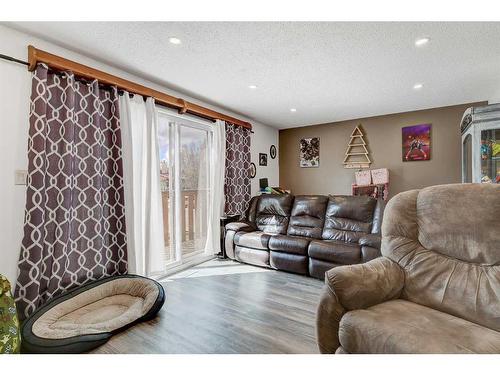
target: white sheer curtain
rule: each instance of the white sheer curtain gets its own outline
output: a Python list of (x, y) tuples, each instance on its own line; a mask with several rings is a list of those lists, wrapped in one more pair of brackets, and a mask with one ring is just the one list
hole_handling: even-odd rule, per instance
[(224, 204), (225, 206), (224, 191), (225, 163), (226, 144), (225, 121), (217, 120), (213, 127), (213, 134), (210, 161), (210, 185), (211, 189), (210, 193), (208, 229), (206, 252), (214, 255), (220, 251), (220, 219), (224, 214)]
[(135, 95), (131, 97), (125, 92), (120, 98), (120, 118), (122, 137), (123, 167), (125, 202), (125, 214), (126, 218), (129, 273), (147, 276), (164, 271), (164, 248), (162, 206), (159, 175), (159, 150), (157, 134), (158, 118), (153, 98), (147, 98), (145, 102), (142, 96)]

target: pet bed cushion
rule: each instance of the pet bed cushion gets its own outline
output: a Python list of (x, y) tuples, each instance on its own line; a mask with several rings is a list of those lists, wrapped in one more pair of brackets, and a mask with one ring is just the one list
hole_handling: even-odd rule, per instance
[(72, 290), (52, 300), (47, 304), (39, 309), (23, 323), (22, 331), (23, 339), (23, 351), (41, 353), (77, 353), (90, 350), (104, 343), (114, 334), (129, 327), (138, 322), (148, 320), (155, 316), (162, 306), (165, 298), (164, 291), (161, 285), (154, 280), (134, 275), (125, 275), (102, 279)]

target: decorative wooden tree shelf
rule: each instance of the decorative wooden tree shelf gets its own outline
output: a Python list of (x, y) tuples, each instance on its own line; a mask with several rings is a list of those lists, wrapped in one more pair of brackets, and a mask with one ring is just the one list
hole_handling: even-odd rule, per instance
[(350, 137), (350, 141), (345, 154), (345, 158), (343, 162), (345, 168), (357, 169), (368, 168), (370, 167), (371, 161), (364, 137), (363, 133), (359, 124), (353, 131)]

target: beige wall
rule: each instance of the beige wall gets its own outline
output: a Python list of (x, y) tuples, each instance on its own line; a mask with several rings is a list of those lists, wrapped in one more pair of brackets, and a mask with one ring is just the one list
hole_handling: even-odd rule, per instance
[[(482, 102), (387, 115), (297, 128), (280, 130), (279, 137), (280, 185), (286, 189), (291, 189), (294, 194), (351, 194), (351, 185), (354, 181), (354, 169), (344, 169), (342, 164), (351, 132), (361, 122), (372, 161), (371, 168), (388, 168), (390, 175), (390, 197), (402, 191), (438, 184), (461, 182), (461, 137), (459, 125), (463, 112), (472, 105), (487, 104)], [(431, 161), (402, 162), (401, 127), (431, 122)], [(309, 137), (320, 137), (320, 166), (316, 168), (299, 168), (299, 139)]]

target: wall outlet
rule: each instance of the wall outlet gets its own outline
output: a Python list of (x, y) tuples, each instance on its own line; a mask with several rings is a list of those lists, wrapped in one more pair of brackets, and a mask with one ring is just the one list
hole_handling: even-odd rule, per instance
[(26, 170), (15, 170), (15, 172), (14, 181), (15, 185), (26, 185), (27, 183), (27, 175), (28, 171)]

